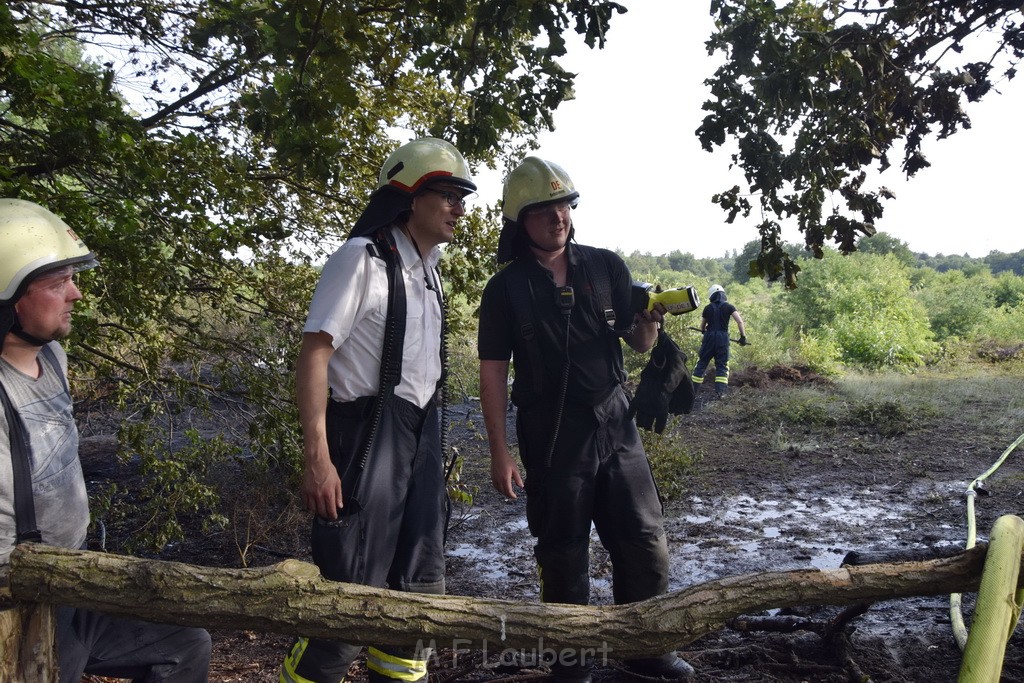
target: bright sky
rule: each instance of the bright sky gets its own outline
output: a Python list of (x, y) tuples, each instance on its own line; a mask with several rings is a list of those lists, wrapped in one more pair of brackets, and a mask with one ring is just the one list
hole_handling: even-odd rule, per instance
[[(728, 172), (729, 153), (703, 151), (694, 133), (703, 118), (704, 80), (713, 74), (714, 65), (703, 46), (713, 27), (706, 2), (648, 0), (625, 2), (631, 10), (613, 18), (605, 50), (590, 50), (580, 43), (572, 46), (563, 66), (577, 73), (575, 100), (564, 103), (555, 114), (556, 131), (542, 135), (536, 155), (558, 163), (567, 169), (582, 197), (574, 218), (580, 243), (660, 254), (678, 249), (702, 257), (717, 257), (756, 238), (757, 215), (727, 225), (722, 210), (710, 202), (711, 195), (739, 183), (741, 176)], [(993, 250), (1015, 252), (1024, 248), (1020, 205), (1012, 198), (1023, 193), (1018, 165), (1024, 157), (1024, 138), (1020, 112), (1024, 111), (1024, 83), (1001, 84), (1002, 95), (991, 93), (986, 101), (967, 110), (975, 127), (942, 141), (927, 140), (924, 152), (933, 165), (905, 183), (897, 163), (876, 182), (891, 188), (898, 197), (888, 202), (879, 228), (907, 243), (913, 251), (984, 256)], [(498, 179), (481, 177), (480, 200), (492, 204), (501, 193)], [(802, 243), (802, 235), (794, 227), (784, 231), (786, 241)]]

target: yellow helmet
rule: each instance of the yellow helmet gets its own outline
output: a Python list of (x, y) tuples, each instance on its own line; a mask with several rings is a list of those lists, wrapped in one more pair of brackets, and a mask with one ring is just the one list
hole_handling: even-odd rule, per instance
[(522, 211), (528, 208), (556, 202), (569, 201), (574, 207), (579, 196), (570, 177), (563, 168), (556, 164), (533, 156), (528, 156), (508, 175), (504, 183), (502, 207), (503, 218), (519, 224)]
[(429, 182), (443, 180), (472, 191), (477, 189), (471, 178), (469, 167), (463, 156), (451, 143), (437, 138), (425, 137), (407, 143), (399, 147), (389, 156), (381, 170), (377, 189), (388, 187), (397, 189), (407, 194), (414, 194)]
[(94, 255), (69, 226), (59, 217), (39, 205), (20, 199), (2, 198), (0, 202), (0, 306), (9, 305), (17, 300), (34, 277), (42, 272), (71, 265), (77, 271), (93, 268), (98, 265)]

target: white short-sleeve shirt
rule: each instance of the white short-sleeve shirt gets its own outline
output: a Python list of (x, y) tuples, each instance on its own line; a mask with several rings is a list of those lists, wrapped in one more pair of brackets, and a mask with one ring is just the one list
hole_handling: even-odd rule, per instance
[[(378, 394), (380, 364), (386, 320), (388, 287), (384, 261), (370, 254), (366, 246), (372, 242), (368, 237), (356, 237), (346, 241), (326, 262), (311, 303), (304, 331), (308, 333), (326, 332), (331, 335), (334, 352), (328, 363), (328, 379), (334, 399), (344, 402)], [(436, 246), (423, 262), (409, 238), (396, 226), (391, 226), (402, 264), (407, 310), (401, 377), (395, 394), (421, 407), (426, 406), (434, 393), (441, 374), (440, 352), (442, 317), (438, 296), (440, 289), (436, 268), (441, 253)]]

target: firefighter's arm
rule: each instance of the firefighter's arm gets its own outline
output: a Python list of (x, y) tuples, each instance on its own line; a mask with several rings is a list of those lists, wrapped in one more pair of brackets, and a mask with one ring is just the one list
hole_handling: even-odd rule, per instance
[(507, 392), (509, 369), (509, 361), (481, 360), (480, 371), (480, 392), (481, 404), (491, 457), (491, 477), (494, 488), (509, 499), (517, 498), (513, 485), (523, 488), (523, 481), (518, 468), (508, 449), (506, 427), (508, 397)]
[(736, 321), (741, 338), (745, 338), (745, 327), (744, 322), (738, 310), (737, 310), (732, 313), (732, 318)]
[(665, 310), (663, 305), (659, 303), (650, 311), (645, 310), (635, 314), (633, 328), (622, 337), (632, 349), (640, 353), (646, 353), (652, 348), (657, 338), (658, 324), (663, 321)]
[(304, 334), (297, 361), (296, 374), (296, 396), (303, 437), (304, 469), (300, 492), (301, 498), (308, 509), (324, 519), (332, 520), (337, 519), (337, 510), (343, 506), (341, 480), (329, 456), (326, 429), (326, 412), (328, 397), (327, 365), (334, 350), (331, 336), (323, 332)]

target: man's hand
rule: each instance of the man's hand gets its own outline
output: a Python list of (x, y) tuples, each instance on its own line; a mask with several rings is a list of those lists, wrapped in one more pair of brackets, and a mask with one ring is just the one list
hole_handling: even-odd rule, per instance
[(491, 477), (494, 488), (508, 499), (517, 499), (513, 485), (523, 488), (524, 484), (519, 470), (510, 454), (506, 451), (491, 454)]
[(638, 323), (660, 323), (664, 321), (664, 317), (667, 313), (667, 310), (662, 303), (656, 303), (651, 310), (641, 310), (636, 317)]
[(310, 511), (326, 520), (336, 520), (338, 516), (338, 510), (343, 507), (343, 502), (341, 481), (336, 469), (330, 459), (321, 457), (316, 459), (308, 460), (304, 469), (300, 492), (303, 502)]
[(659, 325), (664, 319), (666, 311), (663, 305), (659, 303), (650, 311), (644, 310), (635, 314), (632, 329), (623, 337), (627, 344), (635, 351), (646, 354), (652, 348), (657, 337)]
[(748, 345), (748, 342), (746, 337), (745, 334), (740, 336), (739, 341), (740, 346), (744, 346)]

